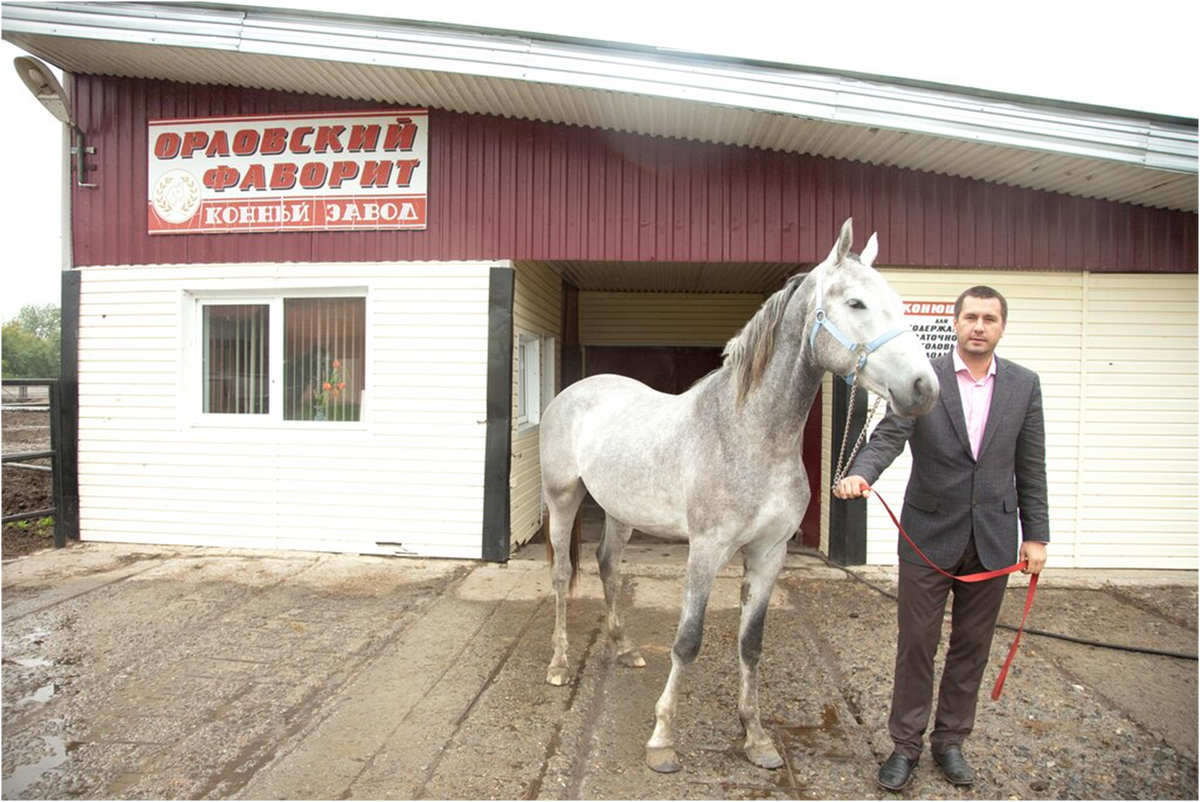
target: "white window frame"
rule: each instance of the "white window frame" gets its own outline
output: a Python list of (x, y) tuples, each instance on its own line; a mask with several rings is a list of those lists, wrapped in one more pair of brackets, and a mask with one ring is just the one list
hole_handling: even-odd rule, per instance
[[(185, 424), (204, 427), (263, 428), (346, 431), (367, 428), (370, 421), (369, 389), (372, 383), (371, 302), (365, 287), (284, 287), (271, 289), (219, 290), (191, 289), (183, 291), (183, 358), (179, 361), (185, 374), (182, 381), (181, 416)], [(365, 377), (358, 422), (341, 421), (333, 422), (284, 420), (281, 392), (284, 386), (283, 359), (279, 349), (284, 340), (284, 300), (299, 298), (361, 298), (365, 300), (364, 342)], [(266, 305), (269, 309), (268, 383), (269, 389), (268, 413), (264, 414), (206, 413), (203, 407), (203, 387), (204, 307), (215, 305)]]
[(539, 425), (541, 411), (541, 336), (524, 330), (518, 330), (516, 352), (516, 424), (519, 429), (526, 429)]
[(557, 347), (556, 338), (552, 336), (544, 336), (541, 344), (539, 418), (556, 394), (556, 373)]

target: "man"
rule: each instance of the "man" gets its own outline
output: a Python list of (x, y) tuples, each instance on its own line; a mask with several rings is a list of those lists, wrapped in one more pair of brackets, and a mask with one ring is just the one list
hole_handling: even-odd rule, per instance
[[(955, 305), (956, 350), (932, 362), (940, 384), (940, 402), (927, 414), (911, 420), (887, 414), (834, 492), (841, 499), (860, 498), (909, 442), (914, 460), (900, 519), (905, 530), (928, 559), (955, 576), (1008, 567), (1017, 555), (1018, 516), (1023, 540), (1018, 556), (1029, 563), (1023, 572), (1037, 575), (1044, 567), (1049, 536), (1043, 412), (1038, 374), (993, 354), (1007, 322), (1007, 301), (991, 287), (977, 286), (962, 292)], [(899, 544), (899, 630), (889, 731), (896, 748), (878, 772), (879, 785), (896, 791), (908, 784), (922, 752), (932, 704), (933, 666), (948, 594), (954, 592), (951, 631), (930, 744), (935, 761), (950, 782), (963, 787), (974, 783), (974, 771), (963, 756), (962, 744), (972, 731), (979, 689), (1007, 582), (1007, 575), (977, 583), (960, 582), (941, 575), (901, 540)]]

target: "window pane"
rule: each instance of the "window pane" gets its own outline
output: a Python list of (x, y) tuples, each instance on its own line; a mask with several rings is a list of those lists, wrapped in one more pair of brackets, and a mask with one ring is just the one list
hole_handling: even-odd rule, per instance
[(518, 370), (517, 393), (517, 422), (521, 423), (527, 420), (528, 399), (527, 388), (528, 345), (524, 339), (520, 339), (518, 345)]
[(540, 365), (539, 349), (540, 338), (522, 331), (518, 334), (517, 351), (517, 424), (537, 424), (541, 409), (539, 399), (540, 381), (539, 377)]
[(284, 420), (359, 421), (365, 377), (365, 298), (334, 298), (330, 299), (284, 299), (285, 350), (284, 355)]
[(203, 411), (207, 413), (230, 414), (267, 414), (268, 407), (269, 308), (265, 305), (209, 305), (203, 307)]

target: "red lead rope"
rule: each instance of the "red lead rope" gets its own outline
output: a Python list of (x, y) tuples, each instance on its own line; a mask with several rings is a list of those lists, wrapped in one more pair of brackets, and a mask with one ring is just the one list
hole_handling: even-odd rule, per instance
[[(898, 519), (882, 496), (876, 491), (867, 488), (882, 504), (903, 538), (926, 563), (946, 577), (963, 582), (980, 582), (1022, 570), (1027, 566), (1027, 561), (1022, 561), (1003, 569), (960, 576), (954, 576), (933, 563), (916, 545), (906, 532)], [(1001, 671), (994, 686), (991, 696), (993, 700), (999, 699), (1011, 665), (1016, 655), (1025, 624), (1033, 603), (1038, 581), (1038, 574), (1032, 574), (1030, 578), (1025, 606), (1022, 620)]]

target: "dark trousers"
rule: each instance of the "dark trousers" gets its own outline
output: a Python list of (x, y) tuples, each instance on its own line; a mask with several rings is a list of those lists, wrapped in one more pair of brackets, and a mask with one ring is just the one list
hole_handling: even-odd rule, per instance
[[(898, 752), (913, 761), (920, 757), (931, 711), (935, 655), (939, 645), (946, 602), (951, 590), (954, 596), (949, 644), (939, 690), (936, 717), (929, 743), (936, 754), (950, 746), (961, 745), (973, 729), (980, 682), (989, 658), (990, 647), (1008, 579), (1007, 575), (977, 583), (966, 583), (945, 578), (929, 565), (899, 561), (898, 641), (889, 732)], [(986, 570), (979, 560), (972, 537), (960, 562), (946, 570), (958, 576)]]

